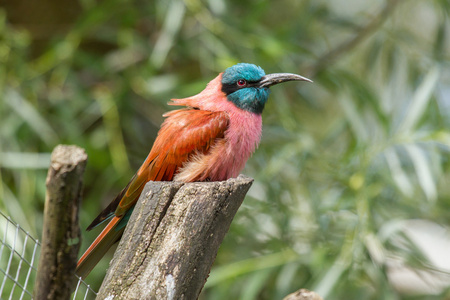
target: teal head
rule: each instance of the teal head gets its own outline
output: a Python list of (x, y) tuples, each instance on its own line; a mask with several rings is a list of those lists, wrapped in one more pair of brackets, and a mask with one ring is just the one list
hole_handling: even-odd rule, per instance
[(226, 69), (222, 77), (222, 90), (226, 95), (228, 100), (234, 103), (237, 107), (254, 113), (261, 114), (268, 99), (270, 92), (269, 87), (279, 83), (295, 80), (313, 82), (310, 80), (297, 74), (283, 73), (265, 74), (263, 69), (253, 64), (244, 63), (240, 63)]

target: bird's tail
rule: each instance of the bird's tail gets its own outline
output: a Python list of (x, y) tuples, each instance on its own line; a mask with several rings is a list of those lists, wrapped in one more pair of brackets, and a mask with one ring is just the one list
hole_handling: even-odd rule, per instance
[(122, 217), (114, 216), (100, 234), (95, 240), (89, 247), (78, 261), (76, 269), (76, 274), (83, 279), (86, 277), (101, 259), (113, 244), (119, 240), (123, 233), (125, 227), (118, 229), (116, 228), (118, 224)]

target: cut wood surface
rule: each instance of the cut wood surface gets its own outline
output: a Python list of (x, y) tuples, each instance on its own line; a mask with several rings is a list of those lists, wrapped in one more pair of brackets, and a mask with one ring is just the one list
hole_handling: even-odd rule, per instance
[(282, 299), (285, 300), (323, 300), (323, 298), (319, 296), (316, 292), (307, 290), (308, 289), (302, 289), (290, 294)]

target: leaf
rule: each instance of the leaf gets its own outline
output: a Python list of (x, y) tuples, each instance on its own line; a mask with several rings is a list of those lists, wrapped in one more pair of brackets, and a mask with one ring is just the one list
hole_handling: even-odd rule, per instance
[(397, 186), (402, 193), (408, 197), (413, 197), (413, 186), (411, 182), (402, 167), (400, 161), (396, 152), (394, 148), (389, 148), (384, 151), (384, 155), (386, 159), (388, 165), (391, 172), (392, 177)]
[(262, 291), (270, 276), (273, 272), (273, 270), (269, 269), (265, 270), (263, 270), (259, 272), (256, 272), (249, 277), (246, 281), (245, 286), (241, 294), (240, 299), (245, 300), (258, 299), (258, 294)]
[(6, 152), (2, 152), (0, 155), (0, 167), (5, 168), (13, 168), (18, 169), (16, 168), (27, 169), (48, 169), (50, 164), (50, 160), (51, 154), (49, 153), (28, 153)]
[(425, 112), (428, 104), (434, 91), (440, 77), (440, 67), (436, 64), (427, 74), (422, 82), (416, 90), (413, 96), (406, 113), (404, 118), (398, 129), (398, 132), (405, 134), (409, 133), (416, 125)]
[(361, 117), (361, 115), (353, 101), (348, 94), (344, 93), (338, 95), (337, 98), (341, 105), (348, 121), (354, 134), (358, 140), (363, 141), (367, 141), (369, 138), (369, 134), (367, 128), (365, 127), (365, 123)]
[(405, 148), (410, 157), (415, 169), (419, 184), (424, 192), (428, 200), (435, 201), (437, 197), (437, 190), (436, 183), (433, 177), (430, 167), (431, 162), (427, 158), (424, 152), (421, 148), (416, 145), (411, 144), (409, 145), (405, 145)]
[(280, 252), (267, 255), (260, 256), (214, 268), (211, 272), (210, 276), (205, 286), (208, 288), (219, 284), (223, 281), (231, 279), (244, 274), (259, 270), (263, 270), (269, 268), (282, 265), (297, 259), (297, 254), (291, 250), (288, 249)]
[(179, 32), (182, 25), (185, 13), (185, 6), (183, 2), (178, 0), (173, 0), (167, 10), (162, 30), (158, 39), (157, 40), (150, 58), (151, 63), (157, 68), (161, 68), (164, 64), (167, 57), (169, 51), (174, 44), (175, 36)]
[(23, 119), (25, 123), (28, 123), (30, 127), (43, 141), (49, 145), (53, 145), (57, 143), (58, 137), (56, 133), (47, 121), (43, 115), (36, 110), (34, 106), (21, 96), (16, 90), (8, 89), (4, 98), (6, 103)]

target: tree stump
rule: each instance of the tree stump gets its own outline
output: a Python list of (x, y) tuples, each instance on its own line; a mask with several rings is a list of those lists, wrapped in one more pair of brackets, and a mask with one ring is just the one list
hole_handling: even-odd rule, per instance
[(151, 182), (147, 183), (135, 208), (128, 225), (120, 242), (98, 295), (99, 299), (197, 299), (205, 283), (221, 243), (235, 215), (254, 179), (242, 176), (222, 182), (183, 183), (171, 182)]
[(72, 288), (76, 281), (74, 274), (79, 249), (81, 242), (81, 235), (78, 220), (78, 213), (82, 190), (82, 178), (87, 160), (87, 156), (83, 149), (75, 146), (58, 145), (52, 153), (51, 162), (46, 181), (47, 190), (45, 204), (41, 253), (38, 265), (37, 277), (33, 293), (33, 299), (69, 299)]
[(283, 300), (323, 300), (323, 298), (313, 291), (310, 291), (306, 289), (301, 289), (297, 291), (286, 296)]

